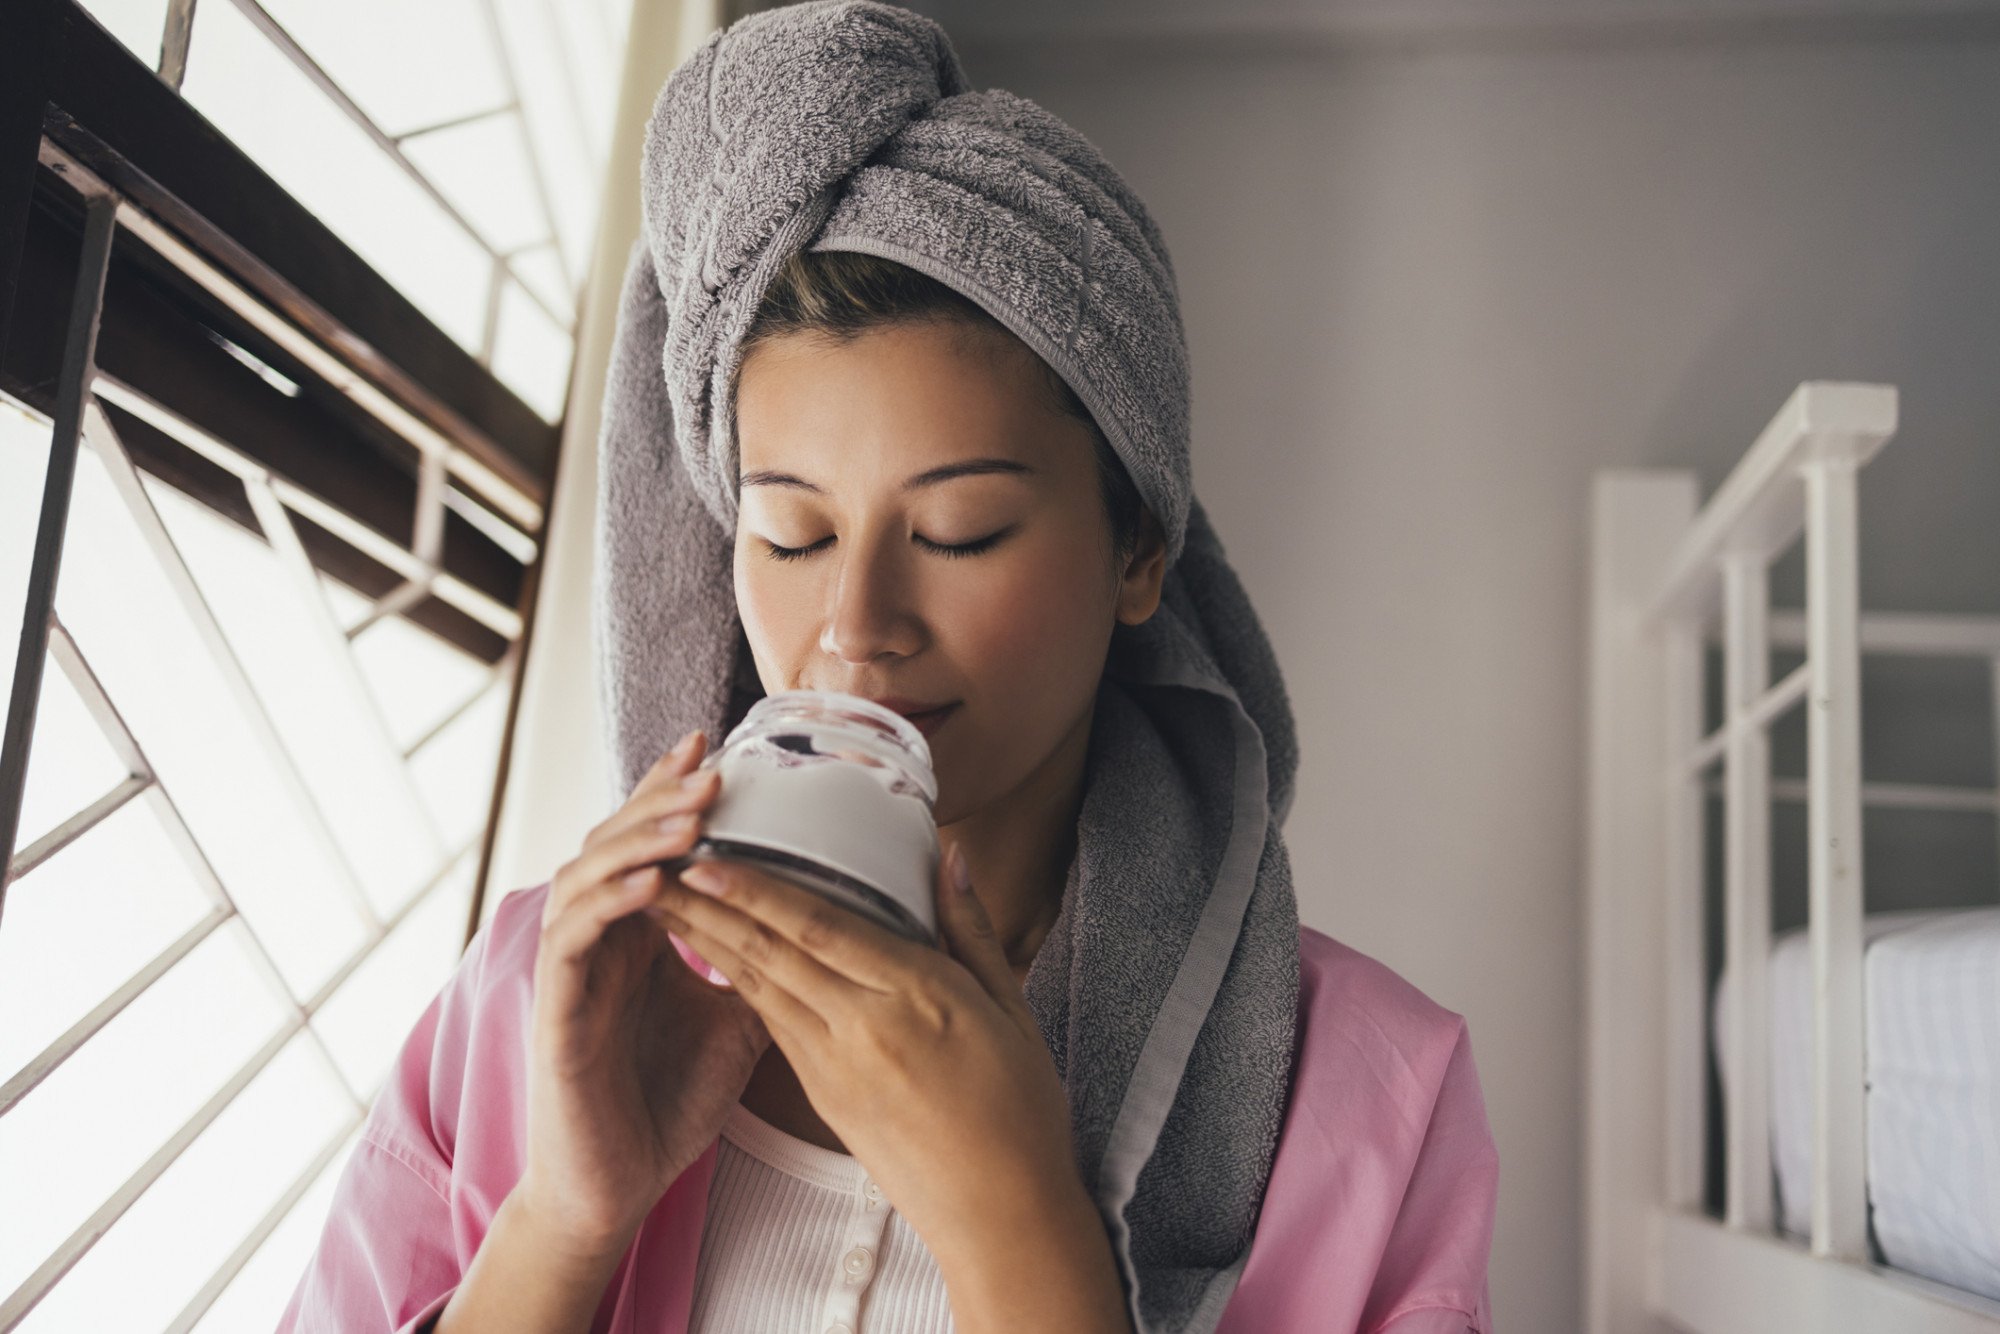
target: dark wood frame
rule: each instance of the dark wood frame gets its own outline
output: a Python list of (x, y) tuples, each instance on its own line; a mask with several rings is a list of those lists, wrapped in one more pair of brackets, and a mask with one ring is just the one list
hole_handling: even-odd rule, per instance
[(543, 420), (221, 134), (72, 0), (10, 0), (0, 27), (0, 354), (14, 334), (10, 312), (18, 282), (41, 135), (45, 133), (126, 197), (174, 230), (199, 253), (340, 355), (406, 407), (536, 500), (547, 500), (561, 431)]

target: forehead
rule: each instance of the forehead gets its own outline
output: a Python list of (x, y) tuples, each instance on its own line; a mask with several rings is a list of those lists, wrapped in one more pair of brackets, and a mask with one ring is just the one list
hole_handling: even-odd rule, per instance
[(815, 459), (857, 464), (869, 458), (938, 461), (974, 454), (1014, 458), (1037, 467), (1059, 468), (1089, 436), (1088, 428), (1057, 406), (1040, 360), (1012, 335), (959, 320), (927, 320), (892, 323), (841, 339), (813, 333), (784, 335), (753, 346), (739, 377), (736, 412), (741, 468), (810, 467)]

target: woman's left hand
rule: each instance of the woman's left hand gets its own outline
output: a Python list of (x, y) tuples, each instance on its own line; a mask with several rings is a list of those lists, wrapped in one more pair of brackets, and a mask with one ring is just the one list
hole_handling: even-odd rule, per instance
[(994, 1241), (994, 1229), (1024, 1226), (1058, 1208), (1070, 1217), (1090, 1206), (1076, 1166), (1067, 1100), (1048, 1048), (985, 911), (969, 885), (954, 887), (961, 855), (955, 846), (940, 866), (935, 897), (946, 952), (904, 938), (799, 886), (741, 862), (701, 862), (668, 881), (654, 914), (716, 968), (761, 1016), (815, 1109), (944, 1264), (950, 1251), (979, 1249)]

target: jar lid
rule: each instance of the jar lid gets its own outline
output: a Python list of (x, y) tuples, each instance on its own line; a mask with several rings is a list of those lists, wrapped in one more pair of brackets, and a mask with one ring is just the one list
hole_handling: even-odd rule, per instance
[(838, 755), (886, 769), (915, 786), (927, 805), (936, 803), (936, 786), (931, 754), (924, 734), (904, 716), (865, 698), (843, 692), (812, 690), (775, 692), (756, 701), (710, 759), (741, 742), (762, 740), (802, 754)]

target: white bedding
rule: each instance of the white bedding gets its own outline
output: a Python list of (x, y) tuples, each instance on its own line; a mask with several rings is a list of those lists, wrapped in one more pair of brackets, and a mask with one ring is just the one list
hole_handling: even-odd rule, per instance
[[(1898, 1268), (2000, 1300), (2000, 908), (1871, 914), (1864, 926), (1867, 1039), (1868, 1184), (1874, 1232), (1888, 1262)], [(1771, 969), (1772, 1041), (1772, 1148), (1780, 1228), (1801, 1239), (1809, 1235), (1811, 1203), (1811, 971), (1804, 931), (1785, 932), (1774, 940)], [(1718, 1052), (1726, 1051), (1719, 1021), (1729, 982), (1726, 972), (1718, 984), (1713, 1035)]]

